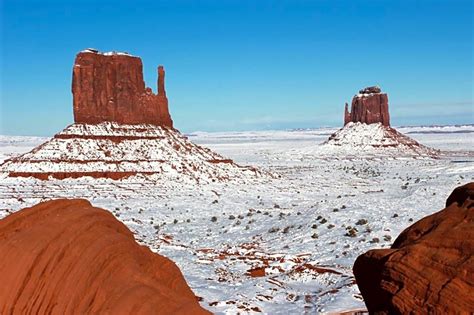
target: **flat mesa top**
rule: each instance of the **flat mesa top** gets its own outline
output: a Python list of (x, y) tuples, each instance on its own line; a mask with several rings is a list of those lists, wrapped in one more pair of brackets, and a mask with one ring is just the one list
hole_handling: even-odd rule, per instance
[(125, 52), (119, 52), (115, 51), (105, 52), (100, 52), (99, 50), (91, 48), (89, 48), (84, 50), (83, 50), (79, 53), (90, 53), (102, 55), (107, 56), (115, 56), (119, 55), (124, 56), (137, 57)]
[(381, 94), (382, 92), (380, 87), (378, 86), (369, 86), (371, 87), (367, 87), (361, 90), (360, 90), (358, 94), (356, 94), (356, 97), (366, 97), (371, 96), (377, 94)]

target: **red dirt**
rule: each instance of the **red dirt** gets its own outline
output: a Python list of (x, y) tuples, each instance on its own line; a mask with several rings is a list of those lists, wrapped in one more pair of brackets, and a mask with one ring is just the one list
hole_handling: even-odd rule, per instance
[(265, 271), (265, 267), (260, 267), (256, 268), (248, 270), (247, 274), (251, 276), (252, 277), (264, 277), (266, 275)]

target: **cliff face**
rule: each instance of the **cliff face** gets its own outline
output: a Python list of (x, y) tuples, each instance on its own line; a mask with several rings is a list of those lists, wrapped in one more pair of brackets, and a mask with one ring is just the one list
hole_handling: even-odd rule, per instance
[(471, 313), (474, 309), (474, 238), (474, 182), (455, 189), (446, 202), (446, 208), (441, 211), (424, 218), (403, 231), (395, 241), (390, 249), (379, 249), (371, 250), (357, 258), (353, 270), (358, 285), (370, 313), (392, 314), (421, 313), (458, 314)]
[(150, 88), (146, 88), (143, 78), (142, 62), (140, 58), (123, 53), (101, 53), (95, 50), (86, 50), (79, 53), (76, 57), (73, 69), (73, 77), (72, 86), (74, 119), (75, 123), (85, 123), (94, 124), (104, 122), (115, 122), (123, 124), (152, 124), (172, 128), (173, 124), (169, 112), (167, 99), (164, 86), (164, 70), (161, 65), (158, 69), (158, 94), (154, 94)]
[(359, 122), (368, 124), (377, 123), (381, 123), (385, 126), (390, 126), (390, 121), (388, 105), (388, 97), (386, 93), (382, 93), (379, 87), (369, 87), (359, 91), (359, 93), (352, 98), (351, 110), (349, 113), (347, 103), (345, 104), (344, 125), (350, 122)]
[(195, 296), (186, 283), (178, 267), (170, 260), (152, 252), (147, 248), (136, 243), (132, 232), (109, 212), (92, 206), (88, 201), (63, 199), (41, 203), (31, 208), (22, 209), (0, 221), (0, 277), (2, 284), (0, 288), (0, 314), (28, 313), (38, 314), (208, 314), (199, 305)]

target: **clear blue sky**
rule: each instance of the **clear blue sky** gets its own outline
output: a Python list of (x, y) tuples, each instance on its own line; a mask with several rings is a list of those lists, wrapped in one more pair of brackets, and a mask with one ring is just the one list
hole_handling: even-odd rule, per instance
[(0, 134), (52, 135), (72, 122), (71, 72), (75, 54), (84, 48), (93, 47), (103, 51), (126, 51), (142, 57), (147, 85), (155, 89), (157, 64), (164, 64), (167, 71), (167, 93), (175, 126), (182, 131), (246, 130), (338, 126), (342, 124), (343, 107), (361, 87), (377, 84), (388, 93), (393, 125), (474, 123), (473, 86), (473, 0), (340, 1), (129, 1), (38, 1), (0, 0), (1, 9), (1, 106)]

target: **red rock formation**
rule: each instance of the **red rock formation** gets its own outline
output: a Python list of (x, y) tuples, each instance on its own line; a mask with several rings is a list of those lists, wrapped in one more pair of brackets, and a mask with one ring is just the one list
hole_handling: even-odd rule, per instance
[(79, 53), (76, 58), (73, 70), (73, 80), (72, 84), (74, 119), (76, 123), (89, 123), (94, 124), (106, 121), (112, 121), (124, 124), (153, 124), (172, 128), (173, 124), (168, 109), (168, 102), (164, 88), (164, 69), (160, 65), (158, 69), (158, 95), (153, 94), (150, 88), (145, 88), (141, 58), (122, 53), (100, 53), (95, 50), (86, 50)]
[(24, 209), (0, 220), (0, 314), (196, 314), (207, 314), (205, 310), (200, 307), (195, 296), (186, 283), (177, 266), (170, 260), (152, 252), (147, 248), (136, 243), (130, 230), (109, 212), (98, 208), (92, 207), (88, 201), (63, 199), (41, 203), (33, 207)]
[(466, 314), (474, 312), (474, 252), (474, 182), (455, 189), (446, 202), (446, 208), (417, 222), (402, 232), (396, 240), (390, 249), (381, 249), (371, 250), (357, 258), (353, 271), (369, 312), (373, 313), (378, 312), (388, 314), (414, 313), (425, 314)]
[(359, 122), (368, 124), (377, 123), (381, 123), (385, 126), (390, 126), (390, 120), (388, 106), (388, 98), (386, 93), (382, 93), (379, 87), (369, 87), (359, 91), (359, 94), (354, 96), (351, 105), (351, 112), (349, 113), (347, 109), (347, 103), (346, 103), (344, 119), (344, 125), (350, 122)]
[(344, 116), (344, 126), (351, 121), (351, 116), (348, 110), (348, 104), (346, 101), (345, 105)]
[(163, 66), (159, 66), (158, 69), (158, 74), (157, 89), (157, 93), (159, 96), (166, 97), (166, 94), (164, 82), (165, 78), (165, 74)]

